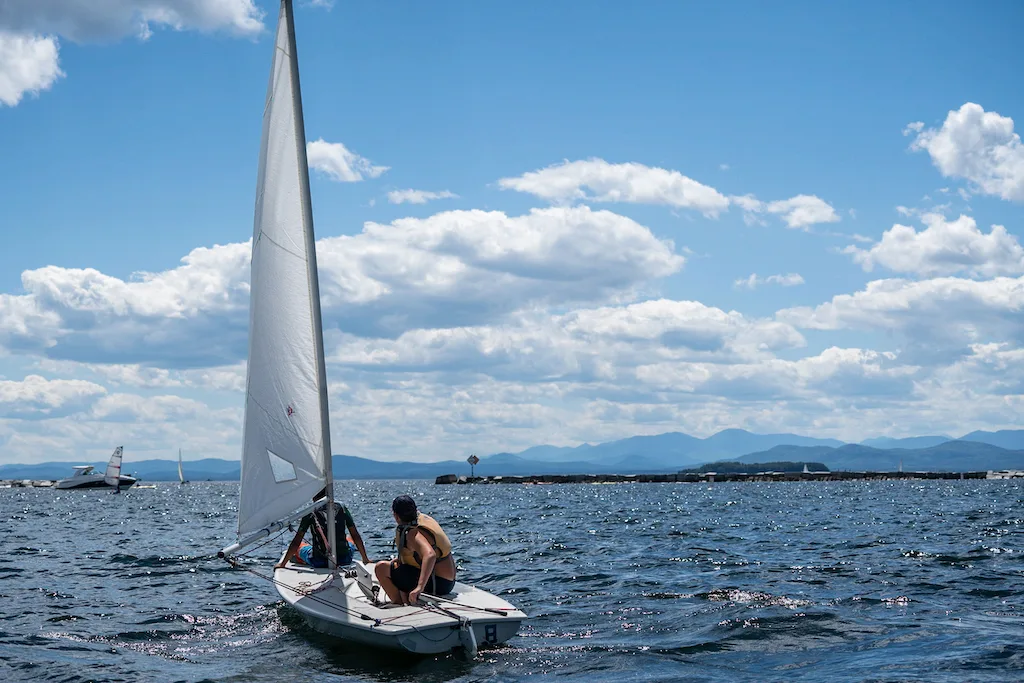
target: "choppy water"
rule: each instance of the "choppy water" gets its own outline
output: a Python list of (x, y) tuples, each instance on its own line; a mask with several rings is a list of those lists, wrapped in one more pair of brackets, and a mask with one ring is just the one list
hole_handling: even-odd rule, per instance
[[(447, 656), (423, 660), (343, 647), (311, 631), (279, 601), (272, 586), (215, 558), (215, 551), (232, 540), (238, 484), (164, 484), (115, 496), (96, 491), (0, 489), (0, 680), (91, 681), (510, 681), (514, 680), (615, 681), (1024, 681), (1024, 481), (449, 486), (391, 481), (345, 483), (347, 497), (372, 555), (380, 559), (390, 550), (389, 501), (406, 491), (446, 526), (456, 547), (461, 579), (506, 597), (531, 615), (518, 638), (470, 663)], [(283, 538), (257, 553), (265, 567), (283, 550)]]

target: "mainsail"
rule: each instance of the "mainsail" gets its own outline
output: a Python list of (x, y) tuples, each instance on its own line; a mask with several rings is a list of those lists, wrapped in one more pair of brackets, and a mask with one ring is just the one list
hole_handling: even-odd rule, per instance
[(111, 486), (119, 486), (120, 480), (121, 467), (123, 447), (119, 446), (114, 451), (108, 463), (104, 476), (104, 482)]
[(251, 264), (249, 346), (238, 524), (238, 536), (250, 534), (286, 517), (332, 482), (327, 397), (317, 272), (308, 181), (308, 173), (290, 0), (282, 0), (264, 114), (258, 173)]
[(178, 468), (179, 482), (183, 484), (185, 481), (183, 474), (182, 459), (182, 455), (180, 447), (179, 449), (178, 464)]

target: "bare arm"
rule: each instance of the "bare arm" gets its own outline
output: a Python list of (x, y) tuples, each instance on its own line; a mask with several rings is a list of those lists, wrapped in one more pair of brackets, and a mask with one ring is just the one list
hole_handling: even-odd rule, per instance
[(278, 568), (284, 567), (288, 560), (295, 556), (297, 552), (308, 525), (303, 521), (300, 525), (286, 552), (280, 561), (275, 565), (275, 569)]
[(365, 549), (364, 543), (358, 530), (354, 524), (348, 526), (348, 529), (352, 538), (353, 542), (356, 546), (363, 560), (364, 564), (369, 564), (370, 562), (368, 555)]
[[(417, 529), (414, 533), (410, 533), (407, 537), (407, 544), (411, 545), (413, 550), (420, 555), (420, 575), (416, 588), (409, 592), (409, 599), (410, 603), (415, 603), (425, 588), (428, 581), (433, 571), (436, 560), (436, 554), (430, 543), (428, 543), (423, 533)], [(409, 536), (414, 536), (410, 541)]]

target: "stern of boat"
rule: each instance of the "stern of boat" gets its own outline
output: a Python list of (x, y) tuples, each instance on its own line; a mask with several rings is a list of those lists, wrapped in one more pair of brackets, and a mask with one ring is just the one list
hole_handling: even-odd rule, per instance
[(373, 576), (372, 565), (354, 564), (332, 579), (329, 570), (289, 564), (274, 570), (275, 585), (282, 598), (301, 615), (307, 624), (319, 632), (346, 640), (382, 648), (403, 650), (416, 654), (428, 655), (441, 654), (461, 648), (471, 651), (500, 645), (516, 635), (527, 615), (500, 597), (458, 582), (452, 594), (423, 605), (399, 606), (388, 603), (374, 604), (371, 588), (367, 590), (366, 579)]

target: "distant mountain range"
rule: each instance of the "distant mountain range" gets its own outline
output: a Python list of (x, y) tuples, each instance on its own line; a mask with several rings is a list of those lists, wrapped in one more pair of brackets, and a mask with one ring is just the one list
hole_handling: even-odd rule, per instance
[(673, 432), (652, 436), (637, 436), (596, 445), (586, 444), (575, 447), (536, 446), (515, 454), (499, 453), (482, 460), (489, 467), (503, 467), (507, 464), (516, 464), (524, 460), (546, 463), (583, 463), (603, 467), (634, 469), (638, 467), (649, 469), (675, 471), (682, 467), (735, 457), (749, 453), (768, 449), (778, 445), (842, 447), (843, 442), (833, 439), (820, 439), (789, 434), (755, 434), (739, 429), (727, 429), (703, 439), (678, 432)]
[[(894, 471), (902, 460), (904, 471), (956, 471), (1024, 469), (1024, 430), (975, 431), (956, 439), (945, 436), (922, 436), (899, 439), (877, 438), (854, 444), (789, 434), (755, 434), (739, 429), (728, 429), (703, 439), (677, 432), (648, 436), (638, 436), (600, 444), (584, 444), (576, 447), (536, 446), (517, 453), (500, 453), (483, 457), (475, 470), (482, 475), (665, 473), (725, 460), (738, 460), (743, 462), (802, 461), (822, 462), (831, 470), (867, 470)], [(468, 474), (469, 465), (463, 460), (424, 463), (379, 461), (347, 455), (333, 456), (334, 471), (339, 479), (430, 479), (446, 473)], [(34, 465), (0, 464), (0, 479), (58, 479), (72, 475), (71, 465), (90, 464), (102, 471), (107, 461), (89, 463), (53, 462)], [(195, 481), (239, 479), (239, 461), (204, 459), (184, 462), (185, 478)], [(146, 460), (135, 462), (126, 457), (123, 470), (145, 481), (177, 481), (177, 460)]]
[(821, 447), (808, 447), (781, 445), (765, 451), (744, 455), (737, 459), (741, 462), (756, 463), (783, 460), (812, 460), (822, 462), (831, 470), (858, 471), (895, 471), (901, 467), (905, 471), (975, 471), (1017, 469), (1024, 469), (1024, 449), (1009, 450), (985, 442), (965, 440), (954, 440), (923, 448), (900, 448), (882, 449), (856, 444), (848, 444), (837, 448)]

